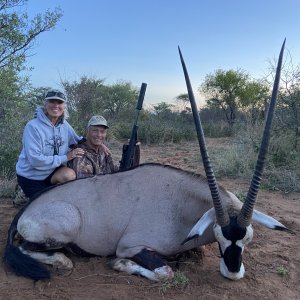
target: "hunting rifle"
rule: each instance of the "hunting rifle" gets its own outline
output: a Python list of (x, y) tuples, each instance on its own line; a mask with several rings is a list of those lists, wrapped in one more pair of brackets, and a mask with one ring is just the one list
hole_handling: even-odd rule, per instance
[[(120, 162), (120, 171), (125, 171), (139, 164), (139, 149), (137, 145), (136, 145), (138, 141), (137, 139), (138, 121), (139, 114), (142, 108), (143, 103), (146, 89), (147, 85), (146, 83), (142, 83), (139, 95), (134, 119), (134, 123), (131, 134), (130, 140), (128, 145), (124, 143), (123, 147), (122, 158)], [(135, 163), (135, 158), (138, 158), (137, 163)]]

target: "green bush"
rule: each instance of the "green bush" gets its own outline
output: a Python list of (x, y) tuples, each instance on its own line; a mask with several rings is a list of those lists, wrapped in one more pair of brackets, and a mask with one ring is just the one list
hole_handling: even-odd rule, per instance
[(11, 172), (4, 169), (1, 169), (0, 174), (0, 198), (4, 197), (5, 198), (11, 198), (15, 196), (16, 179), (16, 178), (12, 176)]
[[(285, 131), (283, 132), (273, 132), (271, 139), (263, 176), (262, 181), (262, 187), (267, 189), (278, 190), (285, 192), (300, 191), (300, 154), (299, 149), (293, 149), (292, 135)], [(254, 171), (261, 141), (261, 126), (257, 126), (247, 127), (241, 130), (236, 136), (231, 146), (223, 151), (212, 151), (211, 155), (216, 175), (221, 176), (225, 176), (235, 178), (239, 177), (251, 180)]]
[(120, 140), (129, 139), (131, 135), (132, 127), (133, 125), (129, 123), (121, 122), (119, 122), (110, 128), (110, 132), (115, 138)]
[(281, 167), (281, 168), (276, 167), (272, 166), (268, 166), (268, 167), (265, 171), (264, 175), (264, 179), (262, 183), (262, 187), (271, 190), (279, 190), (285, 193), (294, 192), (292, 191), (299, 192), (300, 192), (300, 174), (299, 170), (289, 170)]
[(294, 137), (292, 132), (286, 131), (277, 131), (273, 133), (272, 138), (270, 145), (269, 151), (271, 156), (272, 163), (277, 167), (283, 167), (291, 165), (292, 168), (295, 164), (296, 165), (300, 166), (300, 153), (299, 149), (293, 147), (294, 143)]
[(251, 148), (244, 144), (232, 143), (233, 144), (229, 147), (220, 151), (220, 149), (211, 151), (211, 156), (215, 171), (217, 176), (222, 176), (235, 178), (240, 177), (249, 177), (253, 172), (254, 167), (253, 167), (255, 159), (255, 154)]
[(15, 166), (21, 149), (20, 142), (13, 143), (15, 144), (0, 145), (0, 150), (1, 154), (0, 159), (0, 166), (1, 164), (0, 171), (5, 171), (5, 173), (10, 176), (8, 177), (10, 178), (15, 175)]
[(218, 138), (221, 137), (229, 137), (233, 135), (233, 131), (232, 128), (229, 127), (228, 124), (223, 121), (215, 122), (211, 122), (213, 121), (206, 123), (203, 124), (203, 129), (206, 137)]
[[(181, 124), (172, 120), (164, 121), (159, 119), (154, 117), (139, 122), (138, 135), (138, 139), (142, 142), (146, 144), (157, 144), (161, 143), (172, 142), (177, 143), (183, 140), (191, 140), (195, 139), (196, 135), (195, 130), (192, 126)], [(130, 138), (133, 124), (121, 122), (114, 125), (112, 129), (114, 136), (118, 139), (126, 139)]]
[(164, 122), (157, 120), (152, 120), (147, 122), (143, 122), (140, 127), (139, 136), (142, 140), (148, 144), (161, 143), (172, 142), (177, 143), (183, 140), (191, 140), (195, 138), (195, 130), (188, 126), (181, 125), (175, 122)]

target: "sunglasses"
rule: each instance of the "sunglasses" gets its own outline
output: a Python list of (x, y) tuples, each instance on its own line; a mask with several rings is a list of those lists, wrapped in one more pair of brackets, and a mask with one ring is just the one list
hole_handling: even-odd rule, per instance
[(61, 92), (51, 91), (47, 93), (45, 98), (54, 97), (58, 97), (65, 100), (65, 95)]

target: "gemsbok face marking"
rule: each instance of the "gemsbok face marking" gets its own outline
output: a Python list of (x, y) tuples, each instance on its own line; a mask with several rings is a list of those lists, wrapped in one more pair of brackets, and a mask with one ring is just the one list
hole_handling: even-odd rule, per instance
[(242, 256), (244, 249), (245, 245), (251, 241), (253, 237), (253, 229), (251, 224), (245, 228), (241, 227), (237, 222), (237, 217), (233, 218), (230, 218), (230, 223), (222, 228), (219, 224), (215, 224), (213, 228), (216, 239), (218, 243), (221, 257), (220, 262), (220, 271), (223, 276), (233, 280), (241, 279), (244, 276), (245, 270), (244, 266), (242, 262)]

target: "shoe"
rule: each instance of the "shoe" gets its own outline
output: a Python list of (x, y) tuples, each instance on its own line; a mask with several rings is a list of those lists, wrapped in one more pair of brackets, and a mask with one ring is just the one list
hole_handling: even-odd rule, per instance
[(19, 185), (17, 183), (15, 190), (15, 198), (13, 200), (13, 205), (16, 207), (21, 207), (25, 205), (29, 200), (29, 198), (25, 196), (24, 192), (23, 191)]

